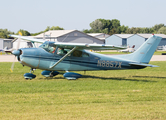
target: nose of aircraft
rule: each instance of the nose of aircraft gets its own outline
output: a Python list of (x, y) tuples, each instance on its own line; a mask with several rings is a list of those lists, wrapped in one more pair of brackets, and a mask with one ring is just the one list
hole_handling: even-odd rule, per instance
[(16, 50), (12, 51), (12, 54), (16, 56), (19, 56), (21, 52), (19, 51), (21, 50)]

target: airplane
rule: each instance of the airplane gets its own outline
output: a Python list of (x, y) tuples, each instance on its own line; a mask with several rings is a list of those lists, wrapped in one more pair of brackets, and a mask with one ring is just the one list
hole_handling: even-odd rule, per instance
[(8, 49), (7, 45), (3, 50), (6, 54), (9, 53), (13, 53), (11, 52), (15, 49), (12, 49), (14, 48)]
[(134, 52), (135, 51), (134, 47), (135, 49), (135, 45), (134, 45), (130, 48), (129, 46), (128, 48), (124, 50), (120, 50), (120, 52)]
[[(110, 49), (114, 50), (121, 49), (125, 49), (127, 48), (117, 46), (109, 45), (96, 44), (66, 43), (60, 42), (46, 41), (42, 39), (38, 39), (30, 38), (23, 36), (13, 35), (9, 35), (12, 37), (21, 38), (19, 39), (31, 41), (34, 45), (35, 42), (39, 43), (43, 43), (38, 48), (32, 47), (34, 48), (23, 48), (12, 51), (12, 54), (16, 56), (18, 60), (23, 66), (27, 66), (31, 68), (29, 73), (25, 73), (24, 76), (25, 79), (33, 79), (37, 76), (31, 73), (35, 72), (34, 71), (34, 69), (39, 69), (43, 70), (41, 74), (46, 77), (53, 77), (59, 74), (58, 70), (59, 71), (65, 71), (67, 72), (62, 75), (68, 80), (75, 79), (82, 77), (82, 75), (74, 72), (68, 72), (71, 71), (83, 71), (106, 70), (114, 70), (137, 69), (142, 69), (148, 67), (159, 67), (157, 66), (148, 64), (162, 38), (153, 34), (150, 38), (141, 45), (139, 49), (138, 49), (134, 52), (130, 54), (120, 55), (114, 55), (110, 56), (97, 53), (94, 53), (87, 50), (105, 50)], [(13, 67), (12, 65), (11, 70), (12, 72)]]

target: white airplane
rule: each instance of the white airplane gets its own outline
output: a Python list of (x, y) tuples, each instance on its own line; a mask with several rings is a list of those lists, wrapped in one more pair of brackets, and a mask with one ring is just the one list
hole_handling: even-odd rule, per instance
[(10, 49), (8, 49), (7, 45), (3, 50), (5, 53), (12, 53), (13, 50), (16, 50), (12, 48)]
[(126, 48), (128, 49), (120, 50), (120, 52), (134, 52), (135, 51), (134, 47), (135, 49), (135, 45), (134, 45), (130, 48), (130, 47)]

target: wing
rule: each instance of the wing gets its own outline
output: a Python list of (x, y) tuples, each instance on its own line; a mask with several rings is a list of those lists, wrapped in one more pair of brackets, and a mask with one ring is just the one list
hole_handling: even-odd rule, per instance
[(55, 45), (62, 48), (71, 49), (75, 47), (77, 47), (77, 49), (81, 49), (92, 50), (113, 50), (122, 49), (126, 49), (126, 48), (118, 46), (111, 45), (99, 44), (90, 44), (84, 43), (86, 44), (82, 43), (63, 43), (57, 42), (53, 44)]
[[(95, 50), (113, 50), (122, 49), (126, 49), (126, 48), (118, 46), (111, 45), (99, 44), (95, 44), (79, 43), (70, 43), (58, 42), (54, 42), (54, 46), (55, 45), (59, 47), (69, 49), (74, 49), (72, 48), (77, 47), (77, 49), (78, 49), (82, 50), (80, 49)], [(32, 42), (43, 43), (46, 41), (42, 39), (36, 39), (28, 37), (16, 35), (9, 35), (12, 37), (20, 38), (24, 40), (30, 41)]]
[(23, 40), (31, 41), (31, 42), (44, 43), (46, 41), (42, 39), (36, 39), (28, 37), (16, 35), (9, 35), (9, 36), (17, 38), (21, 38)]
[[(34, 43), (35, 42), (40, 43), (44, 43), (44, 44), (49, 43), (50, 44), (54, 44), (52, 45), (57, 46), (63, 48), (70, 49), (70, 51), (66, 54), (58, 61), (54, 62), (56, 63), (50, 64), (50, 68), (52, 68), (59, 64), (62, 60), (63, 60), (70, 54), (75, 50), (78, 49), (76, 50), (80, 49), (79, 50), (85, 49), (89, 50), (87, 49), (92, 50), (114, 50), (121, 49), (125, 49), (127, 48), (116, 46), (111, 45), (97, 44), (92, 44), (76, 43), (69, 43), (55, 42), (47, 41), (47, 43), (46, 41), (42, 39), (36, 39), (28, 37), (16, 35), (10, 35), (11, 37), (22, 38), (20, 39), (30, 41)], [(45, 43), (44, 42), (46, 42), (46, 43)]]

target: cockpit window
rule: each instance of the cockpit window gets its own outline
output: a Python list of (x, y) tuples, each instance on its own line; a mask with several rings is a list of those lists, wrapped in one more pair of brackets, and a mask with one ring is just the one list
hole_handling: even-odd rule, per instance
[(38, 47), (44, 48), (43, 49), (50, 53), (55, 53), (56, 49), (56, 45), (55, 47), (54, 44), (47, 42), (44, 43)]
[[(64, 55), (68, 53), (71, 49), (66, 49), (59, 47), (55, 46), (54, 43), (53, 43), (50, 41), (46, 41), (46, 42), (39, 46), (39, 47), (44, 49), (46, 51), (50, 53), (55, 54)], [(89, 54), (84, 51), (79, 50), (75, 50), (74, 52), (68, 55), (68, 56), (72, 55), (70, 56), (79, 57), (89, 57)]]

